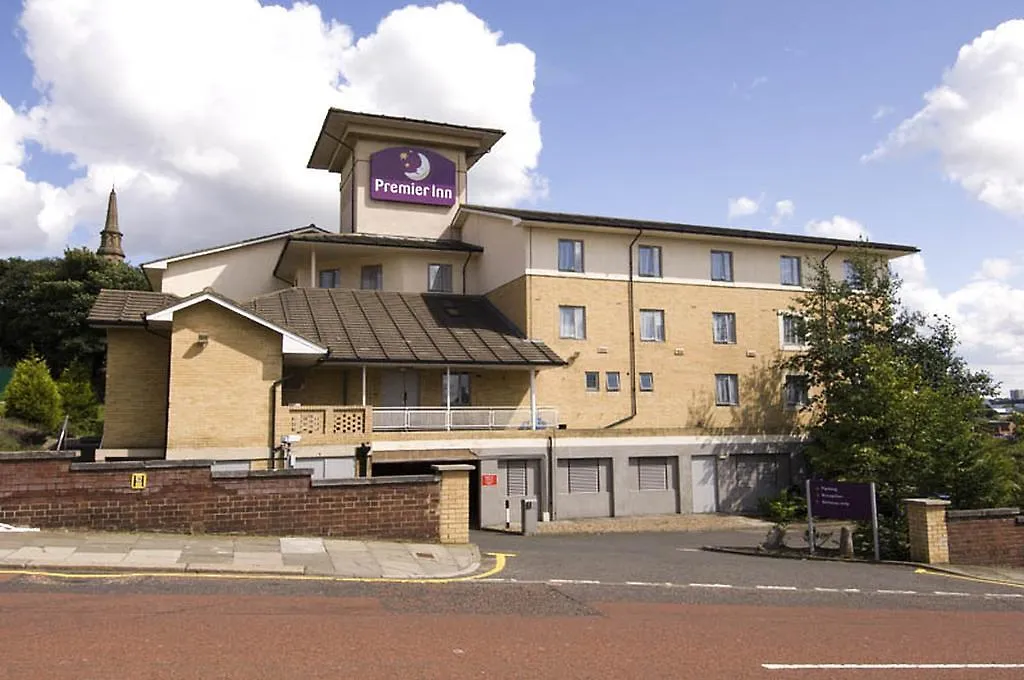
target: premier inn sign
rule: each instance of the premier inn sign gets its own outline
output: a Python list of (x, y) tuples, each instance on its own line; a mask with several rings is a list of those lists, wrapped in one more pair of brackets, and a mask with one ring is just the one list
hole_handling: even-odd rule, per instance
[(400, 202), (426, 205), (451, 206), (455, 204), (456, 188), (456, 171), (454, 162), (433, 151), (408, 147), (392, 147), (373, 153), (370, 157), (370, 197), (375, 200)]

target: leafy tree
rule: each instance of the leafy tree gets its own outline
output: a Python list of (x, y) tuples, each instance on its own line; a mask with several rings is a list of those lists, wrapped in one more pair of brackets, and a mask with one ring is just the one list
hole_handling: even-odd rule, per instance
[(810, 349), (784, 362), (788, 371), (806, 374), (812, 389), (806, 455), (815, 474), (829, 479), (877, 483), (880, 522), (890, 555), (905, 551), (905, 531), (900, 500), (909, 496), (947, 495), (955, 507), (965, 508), (1004, 503), (1015, 494), (1015, 476), (1005, 474), (1014, 465), (1011, 457), (987, 447), (989, 437), (983, 428), (983, 397), (994, 390), (988, 374), (971, 371), (957, 352), (956, 334), (947, 320), (933, 320), (899, 308), (899, 282), (883, 261), (862, 252), (851, 259), (855, 275), (852, 281), (834, 279), (826, 267), (816, 267), (814, 288), (799, 300), (793, 312), (802, 315)]
[(99, 433), (99, 403), (91, 384), (91, 377), (89, 371), (82, 364), (74, 363), (62, 372), (57, 384), (61, 397), (64, 413), (68, 416), (70, 431), (77, 435), (89, 435)]
[(139, 268), (120, 262), (105, 260), (86, 248), (66, 250), (63, 257), (34, 260), (15, 258), (0, 261), (0, 364), (14, 362), (27, 356), (33, 349), (44, 357), (55, 371), (61, 371), (76, 362), (84, 365), (94, 380), (103, 364), (105, 348), (103, 333), (87, 326), (86, 317), (101, 288), (148, 290), (148, 282)]
[(4, 393), (6, 416), (17, 418), (51, 431), (56, 429), (61, 419), (61, 397), (56, 384), (51, 376), (45, 360), (35, 354), (16, 363), (14, 374)]

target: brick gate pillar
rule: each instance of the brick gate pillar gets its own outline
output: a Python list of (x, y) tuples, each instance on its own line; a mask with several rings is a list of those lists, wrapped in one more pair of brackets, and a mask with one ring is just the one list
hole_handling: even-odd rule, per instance
[(946, 518), (946, 508), (950, 505), (949, 501), (934, 499), (903, 499), (907, 509), (911, 560), (931, 564), (945, 564), (949, 562), (949, 551)]
[(475, 469), (473, 465), (465, 464), (445, 464), (443, 465), (434, 465), (433, 469), (439, 473), (441, 478), (439, 539), (441, 544), (465, 544), (469, 542), (469, 473)]

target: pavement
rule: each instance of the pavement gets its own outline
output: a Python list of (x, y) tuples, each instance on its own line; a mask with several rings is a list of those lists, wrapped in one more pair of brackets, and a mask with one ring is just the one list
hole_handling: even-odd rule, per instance
[(239, 573), (244, 574), (310, 575), (356, 579), (420, 580), (453, 578), (473, 573), (480, 565), (479, 552), (475, 545), (448, 545), (349, 540), (308, 537), (272, 537), (52, 531), (2, 531), (0, 535), (0, 569), (44, 569), (104, 571)]

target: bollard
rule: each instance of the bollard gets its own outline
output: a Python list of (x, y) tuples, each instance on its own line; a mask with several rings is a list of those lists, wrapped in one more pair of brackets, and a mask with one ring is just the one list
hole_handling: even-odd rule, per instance
[(535, 499), (531, 498), (524, 498), (521, 502), (521, 535), (532, 535), (536, 533), (537, 527), (537, 513), (535, 507)]

